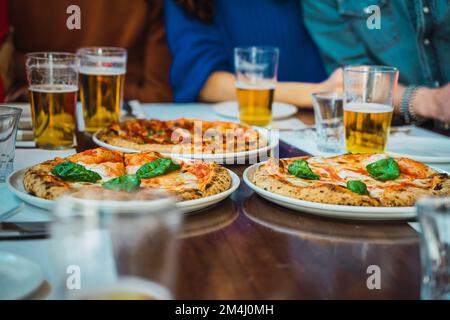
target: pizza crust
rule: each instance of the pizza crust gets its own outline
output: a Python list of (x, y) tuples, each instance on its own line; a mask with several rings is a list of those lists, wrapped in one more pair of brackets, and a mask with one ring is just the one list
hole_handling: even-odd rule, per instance
[(252, 182), (259, 187), (267, 191), (293, 198), (308, 201), (322, 203), (342, 205), (361, 206), (380, 206), (379, 202), (368, 196), (362, 196), (352, 192), (343, 187), (332, 184), (325, 184), (302, 187), (294, 186), (281, 181), (277, 179), (262, 165), (255, 170), (253, 177)]
[[(360, 195), (349, 190), (344, 186), (325, 182), (321, 183), (298, 178), (298, 180), (305, 181), (304, 184), (295, 185), (279, 177), (274, 174), (273, 168), (269, 168), (267, 162), (258, 167), (251, 178), (253, 183), (264, 190), (285, 196), (301, 200), (327, 204), (358, 206), (393, 207), (413, 206), (418, 198), (425, 196), (435, 197), (450, 196), (450, 179), (447, 173), (439, 173), (431, 168), (428, 168), (430, 182), (430, 188), (425, 189), (411, 186), (397, 188), (395, 187), (387, 187), (376, 197), (365, 195)], [(304, 159), (306, 160), (311, 157), (299, 157), (285, 160), (297, 160)], [(280, 168), (286, 165), (282, 160)], [(339, 157), (344, 157), (347, 155), (343, 155)]]
[(62, 162), (59, 158), (54, 160), (50, 160), (32, 167), (27, 170), (24, 175), (23, 182), (24, 187), (27, 192), (38, 197), (51, 200), (54, 200), (67, 193), (71, 191), (71, 186), (67, 183), (56, 177), (50, 174), (51, 170), (58, 164)]
[(205, 182), (202, 187), (198, 188), (189, 189), (183, 190), (177, 192), (178, 196), (183, 200), (190, 200), (197, 199), (217, 194), (225, 191), (229, 189), (232, 184), (232, 180), (230, 175), (225, 168), (213, 163), (213, 168), (214, 168), (209, 177)]
[[(120, 123), (115, 123), (108, 128), (100, 131), (97, 134), (97, 138), (101, 141), (113, 146), (140, 151), (153, 151), (162, 153), (183, 154), (217, 154), (242, 152), (259, 149), (267, 146), (268, 142), (266, 138), (255, 130), (246, 125), (240, 124), (232, 124), (247, 130), (251, 130), (257, 139), (251, 143), (233, 144), (230, 150), (226, 149), (227, 147), (223, 145), (218, 146), (214, 148), (213, 144), (209, 144), (209, 139), (205, 138), (205, 145), (193, 146), (191, 144), (153, 143), (145, 143), (137, 136), (124, 137), (119, 134), (120, 127)], [(166, 121), (169, 123), (177, 122), (176, 120)], [(207, 122), (213, 124), (215, 122)]]
[[(98, 188), (105, 189), (97, 183), (79, 182), (74, 183), (66, 182), (51, 174), (51, 172), (55, 166), (69, 159), (73, 159), (76, 155), (64, 159), (58, 158), (35, 165), (26, 170), (23, 180), (24, 189), (29, 193), (38, 197), (50, 200), (54, 200), (65, 194), (67, 194), (90, 188)], [(232, 179), (227, 169), (215, 163), (207, 163), (212, 168), (205, 179), (201, 183), (198, 188), (189, 188), (177, 190), (167, 190), (177, 196), (181, 201), (190, 200), (202, 198), (223, 192), (229, 189), (232, 184)], [(147, 187), (142, 186), (142, 189), (150, 189), (158, 186)], [(158, 178), (164, 179), (164, 175)]]

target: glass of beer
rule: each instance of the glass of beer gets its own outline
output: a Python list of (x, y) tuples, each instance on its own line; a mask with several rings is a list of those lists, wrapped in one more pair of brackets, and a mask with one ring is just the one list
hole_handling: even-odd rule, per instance
[(239, 108), (240, 121), (245, 124), (265, 127), (270, 125), (272, 118), (272, 105), (277, 78), (279, 55), (279, 49), (274, 47), (242, 47), (234, 49), (234, 57), (237, 93), (237, 97)]
[(392, 67), (382, 66), (357, 65), (344, 67), (344, 121), (345, 139), (347, 152), (354, 153), (384, 153), (388, 139), (393, 111), (393, 100), (398, 80), (398, 70)]
[(89, 133), (94, 133), (99, 130), (108, 126), (112, 123), (119, 121), (120, 111), (123, 99), (123, 95), (127, 56), (127, 52), (124, 48), (104, 47), (89, 47), (87, 48), (82, 48), (77, 51), (80, 61), (79, 81), (80, 85), (80, 95), (82, 104), (84, 123), (84, 130)]
[(78, 62), (75, 54), (68, 53), (48, 52), (30, 53), (26, 55), (26, 71), (28, 80), (33, 124), (36, 146), (45, 149), (64, 149), (73, 147), (75, 138), (75, 113), (77, 100), (78, 84)]

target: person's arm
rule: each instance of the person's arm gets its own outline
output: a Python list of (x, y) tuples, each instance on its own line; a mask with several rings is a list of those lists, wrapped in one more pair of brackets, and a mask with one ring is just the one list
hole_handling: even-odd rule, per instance
[[(222, 39), (220, 34), (216, 27), (212, 24), (208, 24), (191, 17), (173, 0), (165, 1), (165, 19), (167, 39), (172, 56), (172, 63), (170, 77), (175, 102), (191, 102), (199, 100), (204, 96), (201, 92), (207, 81), (215, 72), (224, 71), (231, 72), (232, 68), (223, 49)], [(219, 88), (216, 94), (220, 94), (228, 88)], [(222, 101), (216, 97), (208, 98), (212, 101)]]
[(438, 88), (429, 88), (423, 87), (418, 89), (417, 93), (414, 97), (411, 102), (413, 110), (417, 115), (422, 117), (427, 118), (437, 119), (443, 122), (450, 123), (450, 109), (449, 105), (450, 97), (450, 83), (442, 87)]
[(146, 42), (143, 47), (144, 52), (142, 56), (142, 63), (136, 71), (128, 73), (125, 85), (125, 99), (137, 99), (143, 102), (168, 102), (172, 100), (172, 96), (169, 81), (169, 74), (171, 58), (169, 50), (166, 43), (165, 36), (163, 16), (163, 0), (150, 1), (150, 11), (148, 21), (148, 26), (146, 30), (147, 35)]
[[(277, 101), (292, 104), (301, 107), (309, 107), (312, 105), (311, 96), (312, 93), (326, 91), (338, 91), (342, 90), (342, 72), (340, 69), (335, 72), (325, 81), (321, 83), (278, 82), (276, 87), (274, 100)], [(208, 78), (201, 90), (199, 96), (199, 100), (206, 102), (215, 102), (231, 100), (236, 100), (236, 95), (235, 78), (233, 74), (229, 72), (223, 72), (219, 71), (211, 74)]]

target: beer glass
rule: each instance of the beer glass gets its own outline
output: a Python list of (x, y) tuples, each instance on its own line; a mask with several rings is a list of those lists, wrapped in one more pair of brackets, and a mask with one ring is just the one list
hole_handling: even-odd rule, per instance
[(344, 67), (344, 126), (346, 147), (348, 152), (353, 153), (375, 153), (384, 152), (388, 139), (393, 111), (393, 101), (398, 79), (398, 70), (394, 67), (357, 65)]
[(279, 55), (279, 49), (274, 47), (242, 47), (234, 49), (234, 56), (237, 96), (239, 108), (240, 121), (245, 124), (260, 126), (266, 126), (270, 125), (272, 118), (272, 105), (277, 78)]
[(65, 149), (73, 146), (75, 137), (75, 113), (77, 100), (78, 84), (78, 62), (75, 54), (68, 53), (48, 52), (30, 53), (26, 55), (26, 70), (29, 87), (32, 117), (36, 146), (45, 149)]
[(416, 205), (421, 228), (421, 243), (420, 247), (423, 277), (422, 278), (421, 295), (422, 299), (434, 299), (450, 300), (450, 198), (424, 198), (419, 200)]
[(108, 126), (112, 123), (118, 121), (123, 98), (124, 82), (126, 70), (127, 53), (126, 49), (109, 47), (91, 47), (87, 48), (82, 48), (77, 51), (80, 61), (80, 82), (80, 94), (82, 105), (85, 131), (92, 133)]

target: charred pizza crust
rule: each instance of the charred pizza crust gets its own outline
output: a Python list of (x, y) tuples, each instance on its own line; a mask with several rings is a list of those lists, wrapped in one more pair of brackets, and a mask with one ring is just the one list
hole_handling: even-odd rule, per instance
[(23, 184), (25, 189), (28, 193), (44, 199), (54, 200), (64, 194), (70, 192), (72, 188), (69, 183), (63, 181), (57, 177), (50, 174), (50, 173), (55, 166), (62, 162), (60, 158), (56, 158), (31, 167), (24, 173)]
[(208, 178), (197, 188), (187, 189), (176, 192), (182, 200), (192, 200), (201, 198), (209, 196), (223, 192), (229, 189), (232, 183), (231, 178), (227, 170), (215, 163), (212, 163), (212, 169), (210, 174)]
[[(94, 190), (97, 188), (104, 189), (98, 183), (76, 182), (66, 182), (59, 178), (51, 174), (51, 172), (55, 166), (67, 160), (73, 160), (81, 154), (76, 154), (65, 158), (57, 158), (38, 164), (27, 169), (24, 175), (23, 184), (25, 189), (28, 193), (44, 199), (54, 200), (65, 194), (76, 192), (89, 189)], [(200, 184), (193, 188), (182, 188), (178, 190), (173, 190), (169, 188), (168, 191), (178, 196), (180, 200), (191, 200), (205, 197), (220, 193), (229, 189), (232, 183), (231, 176), (225, 168), (215, 163), (208, 163), (208, 176), (202, 179)], [(143, 188), (148, 189), (158, 187), (157, 185), (146, 187), (144, 183)], [(106, 150), (102, 148), (98, 148), (91, 151), (99, 151)], [(165, 179), (165, 176), (161, 176), (157, 179)], [(119, 155), (120, 152), (113, 151)]]
[[(268, 166), (267, 163), (260, 165), (255, 171), (251, 179), (254, 184), (267, 191), (297, 199), (327, 204), (358, 206), (392, 207), (413, 206), (418, 198), (424, 196), (446, 196), (450, 195), (450, 179), (447, 173), (440, 173), (429, 167), (427, 173), (429, 181), (429, 187), (425, 188), (421, 188), (406, 184), (397, 186), (392, 184), (387, 184), (386, 188), (375, 197), (368, 195), (360, 195), (347, 189), (344, 184), (305, 180), (298, 178), (300, 184), (294, 184), (283, 178), (286, 173), (286, 167), (288, 164), (301, 159), (307, 160), (312, 157), (307, 156), (281, 160), (279, 172), (274, 172), (272, 167)], [(345, 158), (347, 155), (342, 155), (335, 158)], [(348, 155), (349, 157), (354, 157), (354, 155)]]

